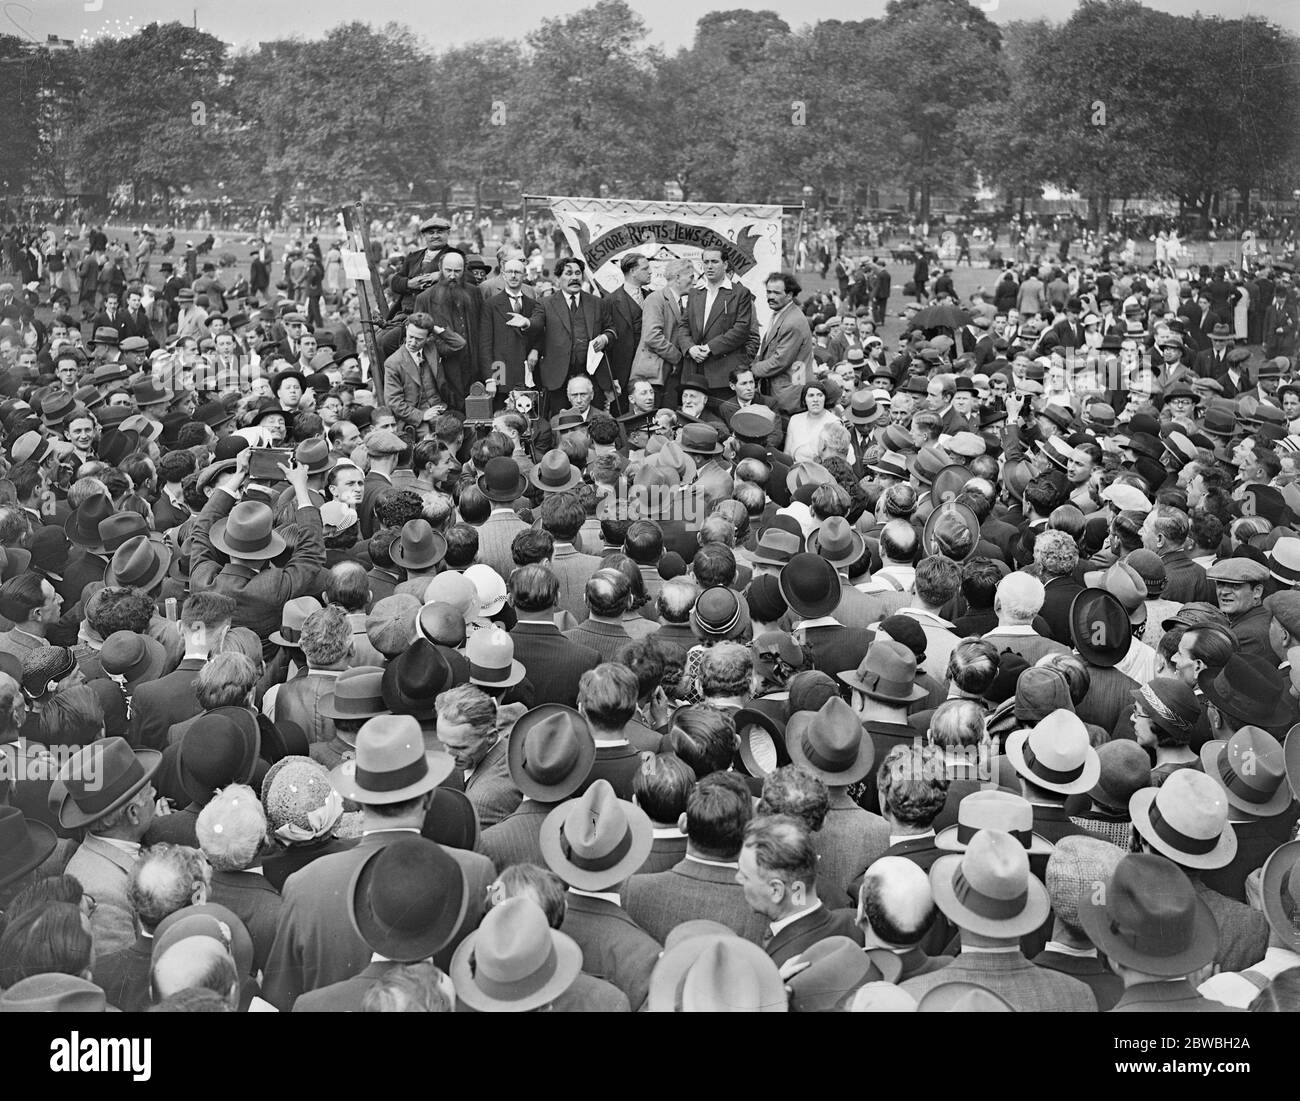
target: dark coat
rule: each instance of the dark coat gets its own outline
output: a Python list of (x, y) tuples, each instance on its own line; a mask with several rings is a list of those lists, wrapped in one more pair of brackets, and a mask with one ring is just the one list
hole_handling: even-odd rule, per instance
[(823, 905), (811, 913), (803, 916), (783, 928), (766, 943), (765, 950), (778, 966), (809, 948), (820, 941), (833, 936), (846, 936), (860, 943), (864, 940), (862, 931), (856, 926), (853, 910), (829, 910)]
[(535, 298), (520, 292), (520, 313), (529, 319), (529, 326), (525, 331), (506, 324), (511, 312), (510, 297), (504, 290), (493, 294), (485, 300), (480, 321), (479, 342), (479, 361), (486, 372), (491, 372), (493, 363), (504, 363), (503, 382), (508, 390), (523, 388), (525, 361), (529, 352), (538, 346), (545, 324), (542, 304)]
[[(730, 288), (722, 287), (715, 296), (709, 318), (703, 317), (707, 294), (706, 288), (698, 287), (690, 291), (682, 318), (672, 336), (682, 354), (682, 380), (704, 384), (710, 390), (725, 390), (729, 384), (729, 374), (732, 368), (748, 365), (749, 359), (748, 347), (753, 321), (753, 301), (748, 291), (736, 281)], [(700, 344), (707, 345), (711, 355), (699, 365), (688, 354), (689, 347)]]
[[(542, 353), (537, 380), (542, 387), (548, 390), (561, 390), (570, 376), (570, 365), (574, 348), (573, 325), (569, 310), (567, 296), (561, 291), (546, 298), (543, 305), (544, 333), (542, 343)], [(616, 338), (609, 301), (581, 291), (579, 301), (590, 342), (603, 333), (612, 341)], [(593, 385), (599, 389), (611, 389), (611, 377), (607, 366), (601, 366), (592, 377)]]
[(510, 632), (515, 648), (515, 659), (523, 664), (536, 690), (535, 705), (546, 703), (562, 703), (572, 705), (577, 698), (578, 682), (582, 674), (602, 661), (600, 654), (565, 637), (557, 626), (533, 622), (519, 622)]
[(615, 334), (606, 351), (613, 377), (626, 392), (628, 387), (630, 372), (641, 338), (642, 324), (642, 301), (633, 298), (623, 286), (606, 297)]
[(653, 938), (662, 942), (673, 928), (685, 921), (697, 919), (708, 919), (720, 922), (755, 944), (761, 943), (767, 930), (767, 922), (750, 908), (742, 889), (735, 879), (735, 868), (701, 863), (688, 857), (667, 872), (633, 875), (622, 887), (623, 904), (630, 917)]
[(583, 950), (583, 972), (612, 983), (624, 993), (634, 1011), (643, 1005), (647, 997), (650, 976), (663, 947), (634, 922), (622, 908), (602, 899), (570, 892), (566, 896), (566, 912), (562, 926), (563, 932), (574, 939)]

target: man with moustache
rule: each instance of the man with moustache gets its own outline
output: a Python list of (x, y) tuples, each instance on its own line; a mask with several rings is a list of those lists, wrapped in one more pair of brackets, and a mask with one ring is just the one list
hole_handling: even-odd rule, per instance
[(513, 390), (531, 388), (526, 369), (527, 355), (537, 344), (544, 327), (542, 307), (536, 298), (525, 293), (523, 282), (527, 266), (521, 256), (509, 256), (503, 262), (501, 271), (502, 289), (485, 296), (479, 339), (480, 344), (478, 362), (487, 368), (498, 382), (501, 397)]
[[(559, 293), (549, 296), (544, 302), (544, 336), (541, 345), (539, 387), (546, 391), (547, 412), (553, 414), (563, 409), (568, 378), (587, 373), (588, 348), (602, 352), (616, 336), (608, 299), (602, 299), (581, 290), (586, 264), (578, 257), (565, 257), (557, 266)], [(613, 382), (607, 360), (602, 359), (591, 378), (593, 386), (606, 393), (612, 392)], [(535, 364), (539, 361), (537, 348), (528, 354), (530, 361)]]
[(447, 248), (438, 259), (439, 280), (416, 296), (415, 310), (430, 314), (438, 326), (455, 333), (463, 339), (465, 346), (444, 356), (442, 362), (446, 380), (445, 389), (449, 406), (463, 411), (465, 398), (473, 382), (483, 380), (479, 362), (479, 338), (480, 318), (483, 300), (476, 288), (471, 289), (465, 284), (466, 256), (459, 249)]

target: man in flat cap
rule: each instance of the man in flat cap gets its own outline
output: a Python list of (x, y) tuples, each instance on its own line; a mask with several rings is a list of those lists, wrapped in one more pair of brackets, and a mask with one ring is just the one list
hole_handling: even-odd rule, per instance
[(425, 219), (420, 226), (420, 245), (405, 256), (399, 268), (393, 273), (389, 288), (391, 297), (390, 316), (400, 313), (409, 313), (413, 310), (416, 296), (433, 285), (438, 280), (434, 263), (438, 254), (447, 247), (451, 224), (444, 216), (436, 215)]
[(1227, 615), (1232, 631), (1239, 641), (1241, 654), (1261, 656), (1272, 660), (1274, 656), (1270, 640), (1271, 613), (1263, 606), (1264, 588), (1270, 577), (1267, 566), (1250, 558), (1232, 557), (1213, 564), (1207, 572), (1207, 578), (1215, 584), (1218, 606)]

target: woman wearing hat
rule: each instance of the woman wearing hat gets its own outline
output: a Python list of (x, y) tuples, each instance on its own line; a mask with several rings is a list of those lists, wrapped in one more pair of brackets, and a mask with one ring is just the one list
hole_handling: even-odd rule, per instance
[[(805, 411), (794, 415), (790, 419), (786, 434), (785, 451), (797, 461), (817, 462), (819, 457), (819, 437), (823, 428), (840, 423), (838, 417), (830, 411), (829, 386), (825, 381), (816, 380), (805, 385), (802, 397), (802, 403)], [(848, 462), (852, 465), (854, 458), (852, 447), (850, 443)]]
[(274, 841), (274, 852), (262, 859), (262, 872), (270, 884), (280, 891), (290, 875), (322, 856), (350, 849), (356, 842), (339, 836), (342, 831), (357, 832), (359, 814), (344, 815), (344, 802), (331, 785), (325, 767), (308, 757), (291, 756), (283, 758), (268, 770), (261, 787), (261, 801), (267, 812), (268, 830)]

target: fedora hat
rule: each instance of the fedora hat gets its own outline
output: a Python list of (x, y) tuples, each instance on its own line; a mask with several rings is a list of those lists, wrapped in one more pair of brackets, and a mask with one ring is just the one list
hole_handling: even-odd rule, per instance
[(330, 782), (342, 797), (363, 805), (385, 805), (413, 799), (435, 788), (454, 771), (454, 760), (442, 750), (426, 750), (418, 720), (408, 715), (380, 715), (366, 721), (357, 733), (355, 759), (343, 762), (330, 773)]
[(951, 464), (939, 471), (934, 480), (930, 494), (931, 500), (937, 505), (949, 501), (958, 494), (974, 476), (968, 467), (956, 464)]
[(893, 703), (912, 703), (927, 696), (927, 690), (915, 683), (917, 670), (916, 655), (906, 646), (894, 640), (881, 640), (873, 642), (856, 670), (838, 672), (838, 679), (873, 699)]
[(926, 555), (941, 555), (962, 563), (977, 553), (980, 536), (980, 524), (974, 513), (968, 506), (950, 501), (938, 505), (926, 520), (922, 536), (923, 549)]
[(1296, 797), (1300, 799), (1300, 723), (1291, 728), (1284, 742), (1284, 765), (1289, 785)]
[(792, 715), (787, 723), (785, 744), (792, 763), (802, 767), (832, 787), (846, 787), (868, 775), (874, 762), (874, 746), (870, 737), (865, 736), (861, 721), (852, 708), (836, 695), (827, 700), (817, 712), (800, 711)]
[(248, 783), (254, 774), (261, 749), (260, 725), (255, 715), (246, 707), (222, 706), (203, 713), (188, 726), (179, 744), (176, 762), (181, 785), (194, 804), (206, 805), (218, 789), (234, 783)]
[(273, 397), (262, 401), (256, 409), (251, 420), (251, 426), (260, 426), (264, 420), (273, 415), (278, 415), (284, 418), (286, 426), (291, 425), (295, 416), (294, 412), (284, 409)]
[(594, 738), (585, 719), (573, 708), (560, 704), (547, 704), (531, 709), (517, 720), (508, 738), (507, 757), (509, 772), (514, 784), (527, 798), (544, 803), (558, 803), (568, 798), (586, 782), (594, 762), (596, 753)]
[(1029, 854), (1034, 856), (1050, 854), (1055, 848), (1051, 841), (1033, 831), (1033, 807), (1023, 796), (1000, 790), (976, 790), (963, 797), (958, 804), (958, 823), (939, 832), (935, 840), (935, 847), (948, 852), (964, 852), (974, 837), (982, 830), (994, 830), (1008, 834), (1019, 842)]
[(243, 501), (234, 506), (228, 516), (214, 523), (209, 534), (210, 542), (220, 551), (232, 558), (259, 561), (271, 560), (286, 549), (285, 539), (274, 527), (274, 517), (270, 506), (261, 502)]
[(999, 830), (981, 830), (972, 837), (963, 853), (939, 857), (931, 866), (930, 879), (936, 905), (958, 927), (980, 935), (998, 938), (1017, 938), (1040, 928), (1050, 912), (1050, 900), (1045, 886), (1030, 873), (1029, 856), (1020, 840)]
[(1242, 724), (1263, 727), (1280, 727), (1294, 719), (1294, 710), (1287, 693), (1285, 680), (1272, 661), (1261, 656), (1236, 652), (1220, 670), (1206, 669), (1199, 675), (1197, 683), (1206, 699), (1224, 713)]
[(539, 841), (544, 863), (568, 885), (585, 891), (608, 891), (629, 877), (644, 863), (653, 846), (653, 828), (649, 817), (635, 804), (618, 798), (608, 780), (598, 779), (580, 796), (563, 803), (548, 814), (540, 829)]
[(307, 467), (309, 475), (314, 475), (328, 472), (336, 464), (328, 444), (323, 438), (313, 438), (300, 442), (295, 451), (295, 460)]
[(0, 996), (0, 1013), (102, 1013), (106, 1011), (107, 999), (106, 992), (94, 983), (80, 976), (55, 972), (48, 972), (29, 976), (13, 983)]
[(1096, 785), (1100, 775), (1100, 762), (1097, 752), (1090, 744), (1087, 728), (1074, 712), (1061, 708), (1047, 715), (1031, 729), (1016, 731), (1008, 736), (1005, 745), (1005, 754), (1018, 774), (1036, 786), (1060, 794), (1068, 795), (1086, 793)]
[(651, 1012), (788, 1012), (788, 997), (777, 966), (762, 948), (728, 930), (724, 933), (692, 929), (665, 949), (651, 974), (646, 1009)]
[(1205, 774), (1221, 786), (1229, 804), (1234, 808), (1255, 817), (1268, 817), (1286, 812), (1292, 801), (1292, 793), (1287, 782), (1283, 747), (1272, 735), (1255, 726), (1240, 727), (1228, 740), (1212, 740), (1201, 746), (1200, 757)]
[(753, 777), (763, 777), (791, 761), (785, 743), (785, 732), (779, 722), (768, 713), (754, 708), (741, 708), (732, 714), (739, 743), (738, 752), (747, 774)]
[(573, 467), (567, 455), (562, 450), (552, 449), (544, 454), (542, 458), (528, 475), (529, 481), (540, 490), (551, 493), (565, 491), (574, 487), (582, 482), (582, 474), (577, 468)]
[(916, 1005), (915, 1012), (948, 1012), (971, 1013), (994, 1012), (1015, 1012), (1014, 1007), (1002, 997), (987, 988), (971, 982), (954, 981), (939, 984), (927, 990)]
[(489, 500), (497, 503), (508, 504), (522, 496), (527, 487), (527, 481), (517, 463), (507, 456), (496, 456), (488, 460), (483, 473), (478, 480), (478, 488)]
[(803, 619), (813, 619), (830, 615), (839, 604), (842, 594), (841, 580), (834, 564), (815, 553), (803, 552), (796, 554), (782, 567), (779, 578), (780, 591), (790, 608)]
[(931, 486), (939, 473), (952, 464), (952, 458), (946, 451), (934, 444), (926, 444), (919, 449), (909, 462), (909, 469), (919, 483)]
[(1105, 570), (1086, 572), (1083, 577), (1085, 587), (1103, 589), (1118, 599), (1128, 613), (1131, 624), (1143, 624), (1146, 618), (1146, 600), (1149, 594), (1145, 581), (1133, 565), (1125, 561), (1116, 561)]
[[(379, 666), (358, 666), (343, 671), (335, 681), (333, 690), (323, 695), (318, 708), (322, 715), (333, 720), (360, 721), (388, 712), (382, 693), (383, 668)], [(340, 734), (338, 735), (350, 744), (354, 736)]]
[(1129, 802), (1130, 817), (1139, 834), (1153, 849), (1179, 864), (1191, 868), (1210, 870), (1226, 866), (1235, 858), (1238, 846), (1236, 835), (1228, 820), (1228, 804), (1223, 787), (1201, 772), (1191, 769), (1180, 769), (1171, 774), (1161, 787), (1143, 789), (1134, 793)]
[(901, 481), (907, 478), (908, 472), (905, 460), (899, 455), (887, 452), (881, 455), (874, 463), (868, 464), (867, 469), (871, 472), (881, 476), (892, 477)]
[(1151, 764), (1146, 752), (1137, 742), (1122, 738), (1101, 744), (1097, 749), (1100, 765), (1099, 781), (1088, 793), (1090, 798), (1103, 806), (1119, 811), (1126, 809), (1134, 792), (1150, 786)]
[(112, 633), (104, 642), (100, 652), (100, 662), (106, 674), (123, 676), (128, 685), (151, 680), (161, 676), (168, 663), (168, 655), (165, 647), (153, 638), (130, 631), (123, 630)]
[(717, 430), (711, 425), (700, 422), (685, 425), (679, 434), (679, 443), (683, 451), (690, 454), (713, 455), (722, 453), (723, 449)]
[(450, 972), (460, 1002), (479, 1012), (527, 1012), (550, 1004), (571, 986), (582, 970), (583, 951), (573, 939), (549, 927), (545, 913), (531, 897), (512, 897), (491, 908), (478, 929), (468, 935), (453, 954)]
[(1132, 641), (1132, 626), (1129, 613), (1120, 600), (1109, 592), (1096, 588), (1085, 588), (1076, 594), (1070, 605), (1069, 616), (1071, 636), (1075, 649), (1087, 663), (1104, 668), (1114, 667), (1127, 655)]
[(372, 951), (396, 963), (413, 963), (428, 959), (449, 943), (463, 924), (468, 907), (469, 893), (461, 865), (438, 844), (421, 836), (408, 836), (373, 851), (358, 865), (349, 885), (349, 914), (354, 929)]
[(281, 627), (269, 636), (269, 641), (278, 646), (294, 648), (298, 647), (303, 627), (308, 619), (324, 607), (317, 598), (310, 596), (292, 598), (281, 607)]
[(146, 786), (161, 763), (162, 755), (157, 751), (145, 749), (133, 750), (123, 737), (109, 737), (99, 739), (82, 748), (64, 765), (49, 791), (48, 803), (54, 811), (59, 825), (67, 830), (87, 826), (124, 806)]
[(391, 546), (390, 555), (393, 562), (405, 568), (421, 570), (433, 567), (445, 558), (447, 547), (445, 538), (439, 533), (434, 531), (426, 519), (418, 518), (407, 521), (403, 526), (399, 540)]
[(514, 645), (511, 636), (501, 628), (493, 627), (475, 631), (466, 642), (465, 653), (470, 669), (470, 683), (489, 688), (505, 688), (516, 684), (523, 680), (526, 674), (523, 664), (514, 658)]
[(103, 345), (118, 346), (120, 336), (117, 329), (109, 326), (99, 326), (94, 329), (92, 337), (87, 343), (92, 346), (97, 344)]
[(138, 535), (118, 545), (108, 566), (105, 571), (104, 582), (107, 587), (125, 586), (149, 592), (168, 576), (172, 559), (172, 551), (163, 544), (150, 539), (147, 535)]
[(798, 554), (803, 553), (805, 544), (802, 534), (797, 534), (777, 525), (769, 525), (760, 531), (751, 559), (754, 563), (782, 567)]
[(801, 953), (800, 958), (810, 965), (789, 980), (790, 1012), (827, 1012), (835, 1010), (855, 991), (868, 982), (896, 983), (901, 974), (902, 960), (896, 953), (883, 949), (865, 949), (849, 936), (832, 936), (817, 942)]
[(848, 420), (855, 425), (863, 427), (868, 427), (878, 422), (884, 414), (884, 409), (882, 405), (878, 404), (871, 390), (863, 389), (855, 392), (851, 397)]
[(41, 414), (43, 423), (49, 427), (59, 427), (75, 413), (77, 408), (77, 401), (70, 392), (60, 390), (46, 396), (41, 403)]
[(35, 821), (27, 821), (22, 811), (16, 807), (0, 806), (0, 887), (7, 886), (42, 864), (54, 850), (57, 840), (55, 832), (46, 824)]
[(805, 485), (812, 485), (833, 484), (835, 480), (828, 470), (818, 462), (800, 461), (790, 468), (786, 476), (786, 485), (790, 494), (794, 494), (799, 488)]
[(843, 517), (833, 516), (823, 521), (819, 529), (810, 534), (808, 541), (808, 552), (817, 554), (837, 566), (848, 566), (862, 558), (865, 550), (865, 540)]
[(172, 394), (159, 385), (151, 378), (147, 378), (135, 383), (131, 388), (131, 393), (137, 407), (142, 408), (157, 405), (165, 404), (171, 401)]
[(392, 714), (423, 720), (433, 719), (436, 715), (435, 703), (437, 695), (453, 686), (456, 678), (443, 648), (422, 637), (417, 637), (406, 650), (392, 659), (385, 668), (381, 684), (382, 696)]
[(738, 593), (724, 586), (713, 586), (700, 592), (690, 613), (690, 624), (693, 632), (702, 642), (715, 642), (739, 638), (750, 626), (747, 606)]
[(1177, 977), (1192, 974), (1213, 961), (1218, 950), (1219, 932), (1215, 918), (1182, 869), (1162, 856), (1144, 853), (1124, 855), (1107, 882), (1082, 893), (1079, 902), (1079, 921), (1094, 945), (1112, 961), (1150, 975)]
[(79, 507), (67, 519), (64, 526), (65, 532), (71, 542), (81, 547), (94, 548), (101, 546), (99, 524), (113, 515), (113, 506), (108, 496), (104, 494), (95, 494), (83, 501)]
[(1265, 916), (1274, 935), (1293, 952), (1300, 952), (1300, 841), (1290, 841), (1279, 846), (1265, 862), (1262, 875), (1261, 892)]

